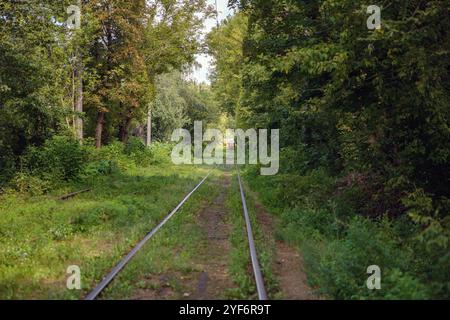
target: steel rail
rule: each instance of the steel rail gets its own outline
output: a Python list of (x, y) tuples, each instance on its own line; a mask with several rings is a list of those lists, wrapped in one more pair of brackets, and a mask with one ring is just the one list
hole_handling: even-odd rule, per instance
[(112, 269), (94, 289), (86, 296), (84, 300), (95, 300), (98, 295), (107, 287), (118, 274), (128, 263), (145, 244), (150, 239), (158, 232), (161, 227), (171, 219), (184, 204), (200, 187), (206, 180), (210, 174), (209, 172), (206, 177), (177, 205), (175, 209), (171, 212), (150, 232)]
[(240, 191), (243, 208), (248, 236), (249, 248), (255, 280), (258, 294), (259, 300), (266, 300), (268, 299), (261, 270), (254, 241), (252, 228), (250, 219), (247, 207), (243, 185), (241, 179), (239, 169), (236, 165), (237, 170), (237, 174), (240, 188)]

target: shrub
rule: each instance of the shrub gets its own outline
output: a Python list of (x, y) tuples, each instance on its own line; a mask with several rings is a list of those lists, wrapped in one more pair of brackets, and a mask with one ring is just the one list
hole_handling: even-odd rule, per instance
[(281, 212), (285, 209), (294, 208), (300, 206), (305, 206), (309, 208), (314, 207), (320, 207), (329, 202), (330, 197), (334, 184), (334, 178), (330, 177), (326, 171), (320, 169), (311, 171), (306, 175), (280, 174), (273, 176), (260, 176), (259, 170), (257, 166), (247, 166), (245, 174), (246, 178), (249, 182), (251, 187), (259, 191), (261, 199), (271, 211), (277, 212)]
[(303, 145), (294, 148), (294, 147), (283, 148), (280, 152), (280, 173), (288, 173), (305, 174), (310, 166), (310, 161), (308, 158), (307, 154)]
[(426, 281), (432, 289), (435, 298), (450, 297), (450, 266), (450, 217), (448, 213), (450, 209), (450, 199), (443, 197), (439, 200), (433, 201), (430, 195), (426, 194), (421, 188), (406, 195), (402, 200), (403, 204), (407, 207), (407, 213), (410, 218), (420, 229), (414, 234), (413, 241), (416, 253), (421, 257), (423, 262), (422, 271), (426, 276)]
[(330, 192), (332, 189), (334, 180), (323, 170), (312, 170), (309, 174), (304, 176), (290, 175), (279, 176), (276, 188), (277, 195), (281, 202), (287, 207), (294, 207), (300, 205), (305, 205), (309, 206), (316, 205), (320, 206), (327, 202)]
[(366, 194), (358, 185), (354, 184), (352, 185), (341, 188), (337, 187), (337, 192), (333, 195), (332, 199), (335, 204), (336, 208), (336, 213), (340, 219), (344, 218), (346, 219), (353, 216), (355, 214), (361, 212), (361, 210), (368, 201)]
[(116, 141), (100, 149), (93, 149), (90, 154), (90, 160), (92, 163), (88, 165), (86, 174), (105, 174), (113, 173), (117, 171), (124, 171), (132, 168), (136, 166), (147, 166), (168, 163), (170, 162), (171, 146), (172, 145), (160, 143), (153, 143), (150, 147), (146, 147), (140, 139), (133, 137), (125, 145), (120, 142)]
[[(417, 272), (417, 266), (414, 261), (412, 249), (398, 242), (395, 232), (391, 224), (386, 219), (378, 224), (365, 218), (355, 217), (349, 225), (346, 235), (342, 239), (337, 238), (331, 241), (326, 241), (322, 243), (311, 243), (304, 248), (305, 258), (312, 282), (319, 287), (321, 292), (326, 295), (338, 299), (412, 299), (429, 297), (429, 293), (419, 276), (414, 276)], [(378, 265), (382, 272), (382, 290), (368, 290), (366, 283), (368, 276), (366, 270), (369, 265)]]
[(116, 162), (112, 160), (97, 160), (99, 161), (95, 161), (88, 163), (88, 164), (85, 168), (83, 175), (87, 177), (90, 176), (96, 176), (109, 175), (115, 173), (119, 171), (119, 169)]
[(12, 187), (16, 190), (21, 193), (27, 193), (33, 196), (43, 195), (50, 187), (50, 183), (36, 176), (21, 172), (18, 172), (14, 177), (11, 182)]
[(320, 239), (324, 237), (332, 237), (337, 235), (338, 231), (338, 223), (334, 214), (326, 209), (314, 209), (297, 208), (284, 211), (281, 217), (284, 237), (285, 239), (297, 244), (301, 244), (305, 239)]
[(171, 155), (172, 145), (170, 144), (157, 143), (153, 143), (149, 148), (150, 151), (152, 164), (159, 164), (170, 163), (171, 161)]
[(16, 158), (10, 148), (7, 146), (2, 145), (0, 140), (0, 151), (1, 149), (0, 156), (0, 186), (7, 183), (9, 179), (13, 176), (16, 169)]
[(124, 153), (128, 155), (137, 154), (145, 151), (146, 147), (141, 139), (136, 137), (132, 137), (127, 141), (126, 145), (125, 143)]
[(170, 154), (171, 156), (171, 145), (162, 143), (155, 142), (148, 147), (145, 147), (141, 150), (137, 152), (131, 154), (130, 156), (138, 166), (143, 166), (158, 165), (170, 163), (171, 159)]
[(388, 272), (384, 278), (383, 285), (385, 291), (384, 299), (391, 300), (422, 300), (430, 298), (430, 293), (426, 286), (414, 276), (408, 273), (404, 273), (398, 269), (394, 269)]
[(152, 143), (149, 147), (146, 147), (143, 142), (139, 138), (133, 137), (127, 143), (124, 151), (126, 155), (130, 157), (134, 161), (136, 165), (142, 166), (146, 166), (164, 164), (170, 162), (171, 145), (157, 142)]
[(50, 178), (68, 180), (77, 178), (81, 171), (82, 171), (87, 160), (87, 152), (85, 148), (79, 144), (79, 142), (72, 138), (61, 136), (56, 136), (46, 141), (43, 146), (39, 147), (30, 146), (22, 158), (21, 157), (22, 168), (29, 173), (38, 177), (47, 179)]
[[(443, 196), (437, 198), (421, 189), (413, 191), (407, 188), (402, 188), (403, 192), (398, 192), (399, 188), (388, 185), (377, 175), (358, 172), (352, 172), (340, 177), (329, 177), (328, 170), (318, 169), (306, 172), (305, 157), (299, 157), (295, 165), (275, 176), (261, 177), (256, 166), (247, 167), (246, 178), (252, 189), (258, 191), (260, 198), (269, 210), (280, 215), (278, 235), (285, 240), (300, 247), (304, 256), (309, 280), (312, 286), (319, 288), (321, 294), (336, 299), (435, 299), (450, 298), (450, 250), (450, 220), (449, 216), (450, 200)], [(365, 284), (369, 275), (365, 272), (370, 265), (379, 265), (382, 272), (382, 290), (369, 290)], [(292, 162), (298, 152), (287, 148), (282, 156)]]
[(152, 157), (153, 159), (153, 155), (150, 149), (151, 148), (144, 147), (144, 149), (138, 152), (134, 153), (133, 153), (129, 156), (132, 161), (137, 165), (145, 167), (153, 164)]
[(130, 163), (130, 159), (125, 155), (125, 147), (121, 142), (115, 141), (110, 144), (99, 149), (94, 149), (91, 154), (90, 161), (99, 163), (102, 161), (109, 161), (112, 167), (114, 167), (119, 170), (126, 170), (130, 168), (133, 164)]

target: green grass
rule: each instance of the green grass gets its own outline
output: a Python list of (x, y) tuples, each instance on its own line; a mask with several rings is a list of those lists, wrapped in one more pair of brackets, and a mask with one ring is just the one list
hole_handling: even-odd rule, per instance
[[(77, 182), (61, 183), (48, 194), (39, 197), (16, 192), (5, 192), (0, 198), (0, 299), (82, 299), (122, 257), (148, 232), (159, 223), (206, 174), (209, 169), (189, 166), (156, 165), (145, 168), (132, 166), (108, 176), (89, 176)], [(102, 294), (99, 299), (129, 299), (135, 297), (140, 289), (160, 289), (159, 278), (170, 275), (164, 286), (170, 288), (171, 294), (169, 298), (185, 299), (184, 293), (189, 290), (189, 280), (198, 275), (198, 259), (208, 240), (198, 224), (200, 209), (218, 196), (217, 181), (223, 179), (221, 170), (213, 170), (213, 174), (172, 219), (152, 238)], [(229, 271), (237, 288), (223, 293), (223, 297), (234, 299), (257, 299), (256, 289), (249, 256), (247, 236), (237, 178), (233, 176), (231, 188), (226, 196), (226, 204), (230, 213), (228, 218), (232, 228), (230, 238)], [(247, 188), (246, 196), (260, 262), (269, 296), (277, 298), (277, 286), (272, 269), (275, 246), (272, 237), (267, 237), (258, 224), (255, 213), (255, 198)], [(70, 290), (66, 289), (67, 269), (71, 265), (80, 266), (82, 279), (82, 290)], [(79, 195), (67, 201), (56, 200), (60, 195), (90, 187), (92, 192)]]
[(164, 285), (172, 290), (174, 295), (169, 298), (184, 299), (183, 294), (194, 288), (185, 288), (181, 278), (189, 278), (192, 273), (198, 272), (195, 260), (202, 249), (203, 242), (207, 241), (198, 224), (198, 215), (202, 207), (213, 201), (218, 194), (218, 190), (213, 188), (215, 181), (220, 178), (221, 172), (214, 171), (205, 183), (189, 200), (182, 208), (150, 241), (135, 257), (103, 293), (100, 299), (131, 299), (138, 289), (150, 289), (157, 290), (162, 288), (151, 279), (158, 279), (163, 276), (169, 276), (178, 275), (174, 277), (170, 277)]
[[(323, 170), (312, 171), (305, 175), (281, 175), (273, 177), (259, 176), (251, 169), (246, 171), (245, 178), (251, 187), (278, 221), (276, 234), (283, 240), (299, 249), (304, 258), (309, 285), (314, 288), (319, 296), (329, 299), (353, 299), (357, 300), (376, 299), (396, 300), (401, 299), (415, 299), (446, 298), (445, 291), (450, 288), (448, 280), (448, 255), (442, 255), (434, 264), (430, 262), (433, 252), (425, 250), (423, 242), (417, 237), (417, 226), (407, 217), (393, 219), (388, 217), (368, 218), (356, 213), (360, 208), (360, 199), (356, 190), (350, 189), (343, 193), (335, 191), (333, 179), (325, 174)], [(367, 269), (371, 265), (378, 265), (382, 271), (381, 290), (368, 290), (366, 283), (368, 278)]]
[[(4, 193), (0, 199), (0, 299), (79, 299), (111, 269), (120, 258), (168, 213), (199, 181), (206, 174), (207, 170), (199, 168), (162, 165), (145, 168), (132, 168), (122, 173), (81, 182), (64, 185), (47, 196), (32, 197), (16, 193)], [(166, 244), (182, 242), (182, 238), (167, 237), (168, 233), (176, 233), (177, 221), (187, 210), (198, 207), (207, 188), (203, 188), (174, 220), (158, 238), (163, 251), (153, 253), (158, 257), (172, 259), (172, 247), (164, 248)], [(69, 265), (77, 265), (81, 268), (82, 278), (82, 291), (66, 289), (67, 269)], [(92, 192), (81, 195), (65, 202), (56, 200), (54, 196), (87, 187), (92, 188)], [(187, 245), (194, 245), (195, 232), (187, 242)], [(184, 258), (180, 255), (181, 263)], [(183, 228), (183, 224), (177, 226)]]

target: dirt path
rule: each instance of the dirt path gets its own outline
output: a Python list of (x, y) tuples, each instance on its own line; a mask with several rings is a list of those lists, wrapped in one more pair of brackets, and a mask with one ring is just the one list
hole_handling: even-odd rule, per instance
[(307, 278), (303, 266), (303, 259), (297, 249), (291, 247), (282, 241), (276, 240), (274, 236), (274, 222), (272, 217), (260, 203), (255, 203), (258, 222), (263, 230), (264, 234), (275, 242), (275, 261), (273, 267), (274, 274), (278, 282), (281, 294), (281, 298), (287, 300), (313, 300), (318, 298), (314, 296), (312, 289), (307, 285)]

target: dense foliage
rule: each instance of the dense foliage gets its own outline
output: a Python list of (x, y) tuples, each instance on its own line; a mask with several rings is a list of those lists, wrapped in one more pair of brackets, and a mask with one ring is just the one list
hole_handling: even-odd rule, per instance
[(213, 80), (212, 85), (214, 96), (221, 110), (232, 115), (236, 115), (236, 106), (238, 105), (241, 93), (242, 73), (242, 68), (244, 61), (244, 57), (242, 49), (242, 45), (247, 29), (247, 18), (243, 13), (239, 13), (233, 17), (224, 21), (220, 26), (208, 34), (207, 41), (210, 54), (215, 58), (213, 74), (210, 76)]
[(54, 19), (61, 20), (65, 13), (62, 9), (61, 3), (56, 4), (52, 1), (0, 1), (0, 176), (11, 175), (17, 167), (17, 156), (22, 154), (28, 144), (40, 144), (57, 130), (61, 129), (61, 119), (70, 112), (70, 104), (65, 97), (65, 85), (70, 83), (69, 77), (65, 69), (68, 59), (67, 53), (64, 49), (65, 35), (64, 28), (54, 23)]
[(154, 131), (154, 139), (165, 142), (170, 141), (174, 129), (185, 128), (193, 131), (194, 121), (201, 120), (206, 124), (216, 124), (220, 115), (220, 111), (211, 93), (210, 86), (203, 84), (197, 84), (192, 81), (186, 80), (180, 72), (172, 71), (173, 72), (159, 76), (156, 81), (156, 89), (157, 93), (154, 101), (152, 104), (152, 119)]
[[(368, 298), (377, 295), (388, 298), (450, 297), (450, 281), (447, 270), (450, 266), (449, 241), (450, 211), (450, 129), (450, 32), (450, 1), (385, 1), (382, 6), (382, 29), (372, 31), (367, 28), (367, 4), (363, 1), (338, 1), (244, 0), (230, 2), (242, 10), (240, 14), (214, 31), (210, 42), (217, 66), (217, 73), (213, 79), (216, 95), (226, 95), (237, 115), (239, 127), (280, 128), (282, 149), (281, 175), (275, 178), (256, 178), (254, 186), (263, 192), (275, 185), (278, 191), (267, 193), (267, 202), (279, 211), (286, 226), (285, 237), (302, 237), (301, 243), (306, 245), (309, 227), (316, 236), (309, 260), (311, 277), (326, 295), (338, 298)], [(365, 267), (378, 262), (385, 272), (390, 288), (379, 293), (370, 293), (364, 286)], [(227, 48), (241, 33), (245, 34), (241, 42), (236, 40), (232, 50), (241, 48), (242, 56), (238, 65)], [(249, 24), (238, 23), (245, 16)]]
[[(136, 131), (142, 138), (148, 111), (155, 99), (156, 93), (155, 82), (158, 75), (174, 70), (184, 70), (194, 62), (195, 55), (203, 50), (199, 35), (205, 18), (211, 15), (211, 11), (205, 0), (131, 1), (116, 0), (100, 1), (40, 1), (35, 0), (17, 1), (2, 0), (0, 7), (0, 183), (8, 181), (20, 167), (20, 158), (30, 146), (40, 146), (48, 139), (55, 135), (74, 136), (78, 139), (95, 138), (97, 148), (118, 139), (124, 142)], [(81, 22), (79, 30), (71, 28), (69, 6), (75, 4), (80, 8)]]

